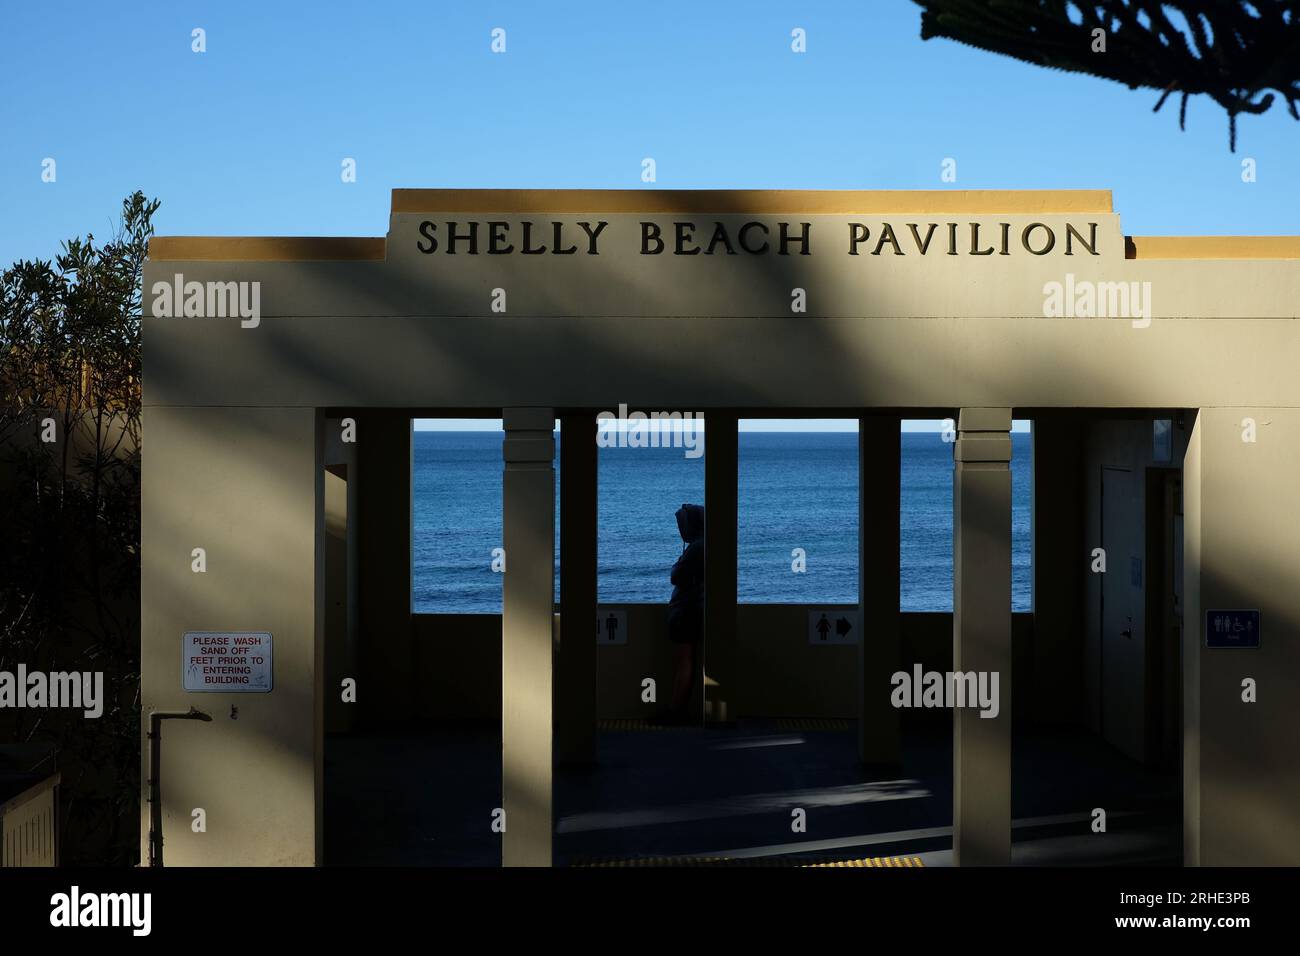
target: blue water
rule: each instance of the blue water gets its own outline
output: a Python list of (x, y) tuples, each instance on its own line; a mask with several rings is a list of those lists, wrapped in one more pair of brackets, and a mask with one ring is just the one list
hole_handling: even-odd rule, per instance
[[(853, 603), (857, 601), (858, 534), (857, 435), (852, 433), (739, 433), (738, 590), (745, 603)], [(418, 612), (500, 612), (502, 577), (491, 570), (492, 550), (501, 544), (501, 432), (419, 432), (414, 435), (414, 609)], [(704, 502), (704, 458), (686, 459), (681, 448), (603, 448), (599, 460), (599, 600), (603, 602), (667, 602), (669, 569), (682, 548), (673, 514), (683, 502)], [(901, 606), (904, 611), (950, 611), (952, 606), (952, 448), (935, 433), (902, 434)], [(1028, 610), (1030, 589), (1030, 435), (1014, 433), (1012, 469), (1012, 610)], [(793, 573), (791, 551), (799, 547), (806, 553), (806, 573)]]

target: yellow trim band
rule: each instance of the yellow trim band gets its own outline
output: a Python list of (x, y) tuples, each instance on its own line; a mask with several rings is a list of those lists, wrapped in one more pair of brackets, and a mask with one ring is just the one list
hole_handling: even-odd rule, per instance
[(1126, 237), (1126, 258), (1133, 259), (1300, 259), (1300, 236), (1142, 236)]
[(1043, 214), (1113, 213), (1112, 195), (1110, 190), (931, 190), (927, 191), (781, 190), (463, 189), (393, 189), (391, 211), (395, 213), (492, 213), (524, 215), (554, 213), (716, 214), (721, 215), (780, 214), (836, 215), (864, 213)]
[(239, 237), (155, 236), (149, 242), (148, 258), (152, 261), (316, 261), (385, 260), (387, 240), (383, 237)]

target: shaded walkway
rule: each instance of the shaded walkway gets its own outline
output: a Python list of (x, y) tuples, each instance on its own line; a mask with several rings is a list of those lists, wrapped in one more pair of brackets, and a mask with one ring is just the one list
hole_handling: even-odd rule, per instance
[[(940, 727), (905, 732), (905, 763), (901, 772), (879, 773), (857, 764), (853, 731), (791, 730), (775, 722), (743, 721), (738, 728), (601, 732), (598, 768), (557, 773), (556, 865), (577, 864), (632, 857), (729, 856), (755, 860), (920, 855), (927, 867), (951, 863), (951, 734)], [(491, 810), (500, 805), (499, 735), (493, 726), (468, 729), (428, 728), (397, 734), (359, 734), (329, 738), (326, 774), (326, 863), (496, 866), (499, 862), (499, 836), (491, 831)], [(1016, 735), (1013, 768), (1013, 862), (1034, 865), (1181, 863), (1181, 807), (1177, 777), (1149, 773), (1093, 736), (1074, 732), (1035, 732)], [(1108, 810), (1108, 833), (1093, 835), (1089, 825), (1094, 806)], [(806, 832), (791, 831), (793, 808), (806, 811)]]

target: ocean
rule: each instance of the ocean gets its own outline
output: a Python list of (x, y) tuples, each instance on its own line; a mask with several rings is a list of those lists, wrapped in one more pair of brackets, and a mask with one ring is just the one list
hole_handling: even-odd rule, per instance
[[(741, 432), (739, 436), (738, 592), (742, 603), (855, 603), (857, 599), (857, 434)], [(414, 432), (413, 510), (414, 514), (413, 608), (422, 613), (500, 613), (502, 577), (491, 569), (492, 551), (501, 544), (501, 432), (421, 431)], [(601, 603), (665, 602), (669, 594), (668, 571), (682, 548), (673, 513), (685, 502), (704, 503), (704, 458), (687, 459), (680, 448), (603, 448), (599, 460), (598, 592)], [(952, 611), (952, 447), (936, 433), (902, 433), (901, 608), (905, 611)], [(1030, 609), (1030, 435), (1012, 433), (1012, 610)], [(806, 556), (806, 573), (792, 572), (792, 551), (799, 547)]]

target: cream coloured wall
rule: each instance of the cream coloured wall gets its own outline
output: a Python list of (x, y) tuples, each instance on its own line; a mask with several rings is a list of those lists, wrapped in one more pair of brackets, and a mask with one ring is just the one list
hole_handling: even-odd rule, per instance
[[(311, 865), (315, 858), (317, 762), (320, 752), (316, 735), (321, 619), (316, 611), (323, 529), (317, 506), (323, 472), (318, 468), (317, 415), (313, 409), (148, 408), (142, 430), (149, 435), (142, 489), (142, 742), (142, 783), (148, 779), (148, 714), (153, 711), (187, 711), (192, 705), (212, 716), (212, 721), (164, 721), (162, 747), (163, 825), (166, 865)], [(198, 630), (269, 631), (273, 636), (273, 690), (268, 693), (188, 693), (182, 690), (181, 635)], [(141, 799), (141, 860), (148, 860), (149, 805)], [(190, 829), (194, 809), (206, 811), (207, 831), (199, 834)], [(195, 547), (206, 552), (206, 572), (191, 570)]]
[[(1186, 471), (1185, 589), (1188, 596), (1184, 631), (1185, 731), (1184, 742), (1185, 846), (1188, 862), (1203, 865), (1300, 865), (1300, 763), (1295, 758), (1295, 729), (1300, 723), (1300, 518), (1295, 499), (1300, 463), (1300, 410), (1293, 408), (1202, 409), (1195, 424)], [(1261, 635), (1259, 649), (1207, 649), (1204, 612), (1224, 608), (1258, 609)], [(1257, 422), (1257, 441), (1243, 443), (1243, 419)], [(1243, 702), (1243, 684), (1247, 679), (1257, 682), (1257, 702)]]
[[(465, 192), (396, 195), (388, 240), (155, 240), (145, 271), (144, 372), (145, 427), (142, 664), (145, 708), (211, 707), (215, 722), (168, 725), (164, 767), (169, 862), (311, 864), (317, 825), (320, 557), (323, 537), (319, 417), (323, 410), (552, 408), (775, 409), (857, 413), (862, 410), (1201, 408), (1192, 457), (1201, 477), (1188, 496), (1188, 595), (1230, 606), (1265, 606), (1278, 638), (1255, 657), (1270, 683), (1286, 688), (1300, 679), (1289, 596), (1300, 572), (1286, 490), (1295, 484), (1300, 377), (1295, 374), (1300, 267), (1292, 244), (1250, 248), (1258, 258), (1126, 258), (1126, 241), (1106, 194), (735, 194), (549, 193), (499, 195)], [(1188, 807), (1202, 811), (1188, 839), (1192, 861), (1283, 860), (1276, 833), (1292, 833), (1297, 792), (1283, 757), (1295, 716), (1277, 694), (1244, 711), (1225, 698), (1231, 667), (1188, 649), (1201, 668), (1189, 707)], [(1098, 223), (1097, 255), (946, 255), (847, 255), (852, 223), (974, 222), (986, 237), (1040, 223), (1064, 236), (1066, 223)], [(418, 247), (424, 220), (505, 221), (513, 231), (542, 216), (548, 221), (608, 220), (600, 256), (425, 256)], [(276, 634), (276, 691), (268, 695), (193, 695), (179, 690), (179, 641), (185, 629), (267, 629)], [(639, 223), (685, 218), (737, 228), (747, 221), (810, 223), (812, 256), (640, 256)], [(1144, 328), (1125, 318), (1044, 318), (1044, 288), (1069, 281), (1151, 283), (1155, 318)], [(261, 315), (254, 328), (233, 319), (154, 317), (154, 290), (180, 274), (188, 282), (259, 282)], [(1249, 460), (1225, 437), (1247, 408), (1270, 418), (1272, 443)], [(392, 614), (386, 678), (396, 683), (413, 658), (409, 614)], [(211, 541), (208, 576), (188, 576), (190, 548)], [(409, 583), (365, 580), (360, 593), (409, 593)], [(207, 803), (209, 835), (190, 834), (187, 814)], [(807, 312), (790, 311), (795, 289), (806, 294)], [(1135, 244), (1172, 257), (1169, 244)], [(379, 702), (400, 709), (400, 693)]]

